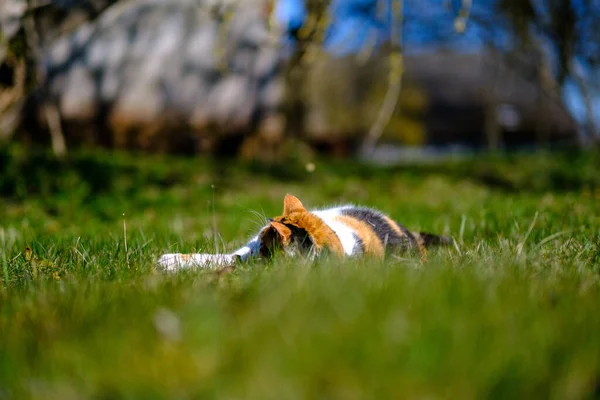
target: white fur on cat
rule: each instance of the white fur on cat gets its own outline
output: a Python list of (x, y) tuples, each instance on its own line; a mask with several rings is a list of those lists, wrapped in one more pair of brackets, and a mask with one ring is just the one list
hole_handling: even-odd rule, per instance
[[(231, 254), (216, 254), (200, 253), (184, 255), (178, 253), (164, 254), (158, 259), (158, 264), (166, 269), (171, 271), (184, 268), (196, 267), (205, 268), (216, 268), (235, 265), (236, 261), (245, 261), (258, 255), (260, 247), (260, 233), (268, 227), (263, 227), (259, 233), (243, 246)], [(353, 256), (356, 248), (357, 240), (352, 228), (336, 220), (335, 217), (340, 216), (341, 212), (344, 208), (353, 207), (352, 205), (347, 205), (321, 210), (312, 210), (311, 212), (323, 220), (335, 233), (341, 241), (344, 251), (347, 256)]]
[(172, 271), (184, 268), (196, 267), (207, 268), (214, 268), (230, 266), (234, 265), (236, 262), (236, 257), (232, 254), (213, 254), (203, 253), (189, 254), (188, 257), (183, 258), (181, 253), (174, 253), (170, 254), (165, 254), (160, 257), (158, 261), (159, 265), (167, 270)]

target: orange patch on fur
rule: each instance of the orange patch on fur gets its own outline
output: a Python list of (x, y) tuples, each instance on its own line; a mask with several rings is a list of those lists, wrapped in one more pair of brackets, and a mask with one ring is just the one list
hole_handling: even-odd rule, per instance
[(293, 213), (308, 212), (304, 207), (299, 199), (291, 194), (287, 194), (284, 199), (284, 206), (283, 215), (285, 216)]
[(418, 245), (421, 253), (421, 260), (422, 262), (426, 261), (428, 252), (427, 253), (427, 248), (423, 245), (419, 243)]
[(405, 232), (402, 231), (402, 230), (396, 222), (387, 216), (384, 215), (383, 217), (384, 219), (392, 229), (393, 230), (401, 237), (403, 237), (407, 236)]
[(338, 221), (352, 228), (361, 240), (364, 246), (365, 252), (367, 254), (374, 255), (378, 257), (383, 257), (384, 253), (383, 244), (371, 226), (365, 222), (349, 216), (342, 215), (335, 217)]
[(413, 232), (413, 235), (415, 238), (418, 249), (422, 255), (422, 259), (425, 259), (427, 255), (427, 250), (424, 239), (423, 238), (420, 233), (416, 232)]
[(191, 258), (191, 255), (189, 254), (179, 254), (179, 258), (184, 262), (188, 262)]
[(261, 244), (260, 247), (259, 252), (262, 257), (267, 257), (271, 255), (275, 249), (279, 246), (284, 246), (289, 244), (289, 237), (287, 243), (285, 243), (281, 235), (275, 228), (273, 225), (273, 222), (271, 222), (270, 226), (262, 232), (260, 239)]
[(292, 234), (292, 231), (282, 223), (275, 221), (271, 221), (270, 225), (278, 232), (281, 238), (284, 245), (288, 245), (290, 242)]
[(306, 231), (310, 237), (316, 249), (321, 250), (327, 248), (340, 257), (344, 257), (344, 251), (343, 246), (339, 238), (331, 228), (322, 220), (314, 214), (307, 211), (293, 212), (281, 217), (274, 218), (275, 221), (293, 225)]

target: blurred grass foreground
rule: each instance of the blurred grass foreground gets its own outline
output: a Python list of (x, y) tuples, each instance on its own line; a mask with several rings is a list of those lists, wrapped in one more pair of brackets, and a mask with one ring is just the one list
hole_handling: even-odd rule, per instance
[[(506, 398), (600, 399), (600, 85), (600, 2), (591, 0), (322, 0), (0, 0), (0, 399), (271, 399)], [(411, 229), (454, 236), (457, 245), (430, 251), (426, 259), (400, 254), (381, 261), (320, 259), (313, 263), (283, 258), (239, 266), (229, 274), (200, 269), (169, 273), (156, 268), (157, 257), (166, 252), (219, 252), (240, 246), (264, 224), (264, 218), (280, 214), (285, 193), (297, 195), (308, 208), (349, 202), (378, 208)]]
[[(598, 154), (548, 154), (482, 157), (434, 164), (376, 167), (341, 161), (314, 160), (312, 169), (295, 162), (272, 166), (118, 153), (75, 152), (62, 164), (51, 154), (14, 148), (1, 153), (0, 263), (0, 398), (68, 399), (73, 398), (545, 398), (591, 399), (600, 396), (600, 238)], [(312, 266), (285, 259), (246, 265), (223, 277), (212, 271), (186, 271), (171, 275), (156, 269), (154, 261), (161, 252), (230, 249), (244, 241), (261, 223), (252, 210), (268, 216), (279, 213), (285, 192), (298, 194), (309, 207), (349, 201), (378, 207), (411, 228), (450, 234), (457, 239), (456, 247), (431, 251), (426, 261), (410, 257), (340, 262), (324, 259)]]

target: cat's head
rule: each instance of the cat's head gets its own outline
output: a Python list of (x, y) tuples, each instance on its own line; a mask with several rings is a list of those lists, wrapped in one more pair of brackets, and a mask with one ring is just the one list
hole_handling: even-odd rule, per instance
[(288, 255), (293, 256), (300, 254), (303, 255), (309, 255), (315, 251), (315, 235), (318, 231), (320, 226), (324, 225), (323, 221), (315, 215), (305, 209), (300, 200), (292, 195), (287, 194), (284, 199), (283, 215), (269, 219), (269, 225), (261, 232), (261, 249), (260, 251), (262, 256), (271, 256), (275, 251), (281, 250)]

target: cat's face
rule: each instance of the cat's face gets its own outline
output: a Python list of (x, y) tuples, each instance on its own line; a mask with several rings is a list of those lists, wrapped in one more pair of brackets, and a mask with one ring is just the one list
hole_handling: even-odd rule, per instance
[(273, 254), (278, 249), (290, 256), (303, 255), (310, 255), (314, 250), (314, 245), (311, 237), (311, 233), (314, 229), (316, 224), (323, 224), (320, 219), (305, 209), (300, 200), (293, 196), (288, 194), (284, 199), (284, 204), (283, 215), (269, 219), (269, 226), (261, 233), (261, 255), (265, 256)]

